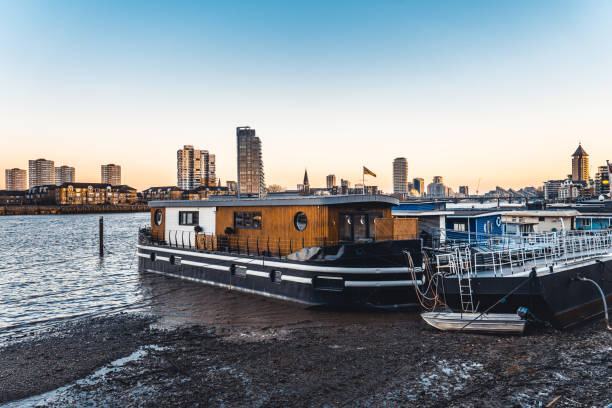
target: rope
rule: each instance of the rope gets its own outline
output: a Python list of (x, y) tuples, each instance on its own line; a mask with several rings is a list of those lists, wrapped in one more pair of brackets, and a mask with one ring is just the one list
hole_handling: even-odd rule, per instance
[[(427, 310), (434, 310), (438, 303), (443, 303), (439, 301), (438, 293), (434, 293), (435, 296), (433, 298), (426, 296), (427, 292), (432, 288), (433, 278), (440, 273), (434, 274), (429, 281), (429, 285), (423, 294), (416, 283), (416, 275), (414, 271), (414, 266), (411, 255), (408, 251), (403, 251), (405, 257), (408, 261), (409, 269), (411, 273), (412, 278), (415, 283), (414, 287), (417, 297), (417, 299), (423, 308)], [(430, 307), (426, 305), (423, 299), (425, 300), (434, 301), (434, 305)], [(426, 264), (426, 272), (427, 270), (427, 262)]]
[(505, 302), (506, 298), (511, 295), (524, 285), (524, 284), (532, 281), (532, 277), (530, 276), (529, 278), (525, 280), (505, 295), (484, 311), (480, 313), (480, 315), (475, 318), (462, 327), (459, 331), (463, 331), (462, 330), (485, 314), (500, 303), (501, 303)]

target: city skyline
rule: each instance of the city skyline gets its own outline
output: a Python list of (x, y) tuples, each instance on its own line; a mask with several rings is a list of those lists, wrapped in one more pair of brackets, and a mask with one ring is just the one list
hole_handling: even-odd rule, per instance
[[(410, 164), (410, 176), (429, 180), (441, 174), (449, 186), (468, 185), (473, 192), (480, 178), (480, 191), (536, 185), (567, 175), (568, 150), (581, 142), (590, 154), (591, 178), (612, 152), (611, 128), (612, 82), (608, 74), (612, 65), (610, 17), (612, 6), (603, 2), (518, 2), (442, 3), (435, 6), (413, 2), (374, 4), (356, 2), (349, 7), (316, 2), (298, 5), (266, 2), (253, 6), (185, 2), (175, 7), (114, 2), (79, 7), (77, 3), (44, 3), (27, 1), (0, 4), (0, 84), (4, 91), (0, 133), (11, 145), (0, 153), (2, 168), (25, 168), (31, 158), (46, 157), (77, 168), (77, 182), (99, 180), (99, 163), (122, 162), (126, 183), (139, 189), (176, 183), (176, 148), (185, 144), (204, 146), (217, 155), (217, 178), (236, 181), (234, 127), (246, 124), (256, 129), (265, 146), (266, 182), (291, 188), (307, 166), (312, 186), (323, 186), (329, 173), (358, 184), (363, 163), (380, 175), (374, 182), (386, 192), (392, 192), (392, 174), (386, 169), (396, 155), (406, 156)], [(235, 21), (250, 21), (237, 29)]]
[[(594, 169), (591, 169), (588, 159), (589, 155), (583, 150), (581, 142), (576, 150), (571, 156), (571, 163), (568, 178), (576, 180), (577, 171), (588, 176), (586, 182), (587, 186), (591, 182), (601, 182), (602, 177), (599, 173), (602, 169), (606, 169), (606, 178), (607, 176), (607, 166), (598, 166)], [(39, 166), (39, 162), (50, 164), (48, 177), (54, 178), (54, 183), (48, 183), (59, 185), (65, 182), (86, 183), (91, 183), (91, 180), (75, 180), (75, 168), (64, 165), (60, 167), (53, 167), (54, 161), (42, 159), (29, 160), (29, 166), (31, 170), (34, 164), (37, 169)], [(205, 150), (196, 150), (201, 153), (202, 159), (205, 163), (201, 165), (209, 171), (203, 172), (198, 172), (198, 177), (201, 177), (202, 183), (206, 178), (203, 174), (209, 174), (211, 182), (210, 186), (215, 187), (217, 182), (221, 184), (221, 178), (214, 178), (215, 172), (215, 155)], [(101, 165), (101, 182), (117, 185), (122, 184), (127, 184), (121, 182), (121, 165), (108, 164), (106, 165)], [(406, 158), (400, 157), (393, 160), (393, 168), (391, 172), (391, 177), (395, 185), (398, 162), (401, 162), (401, 172), (407, 174), (405, 178), (408, 187), (416, 189), (421, 196), (422, 192), (417, 185), (417, 181), (424, 183), (423, 177), (413, 178), (412, 182), (409, 182), (410, 177), (408, 174), (408, 164)], [(263, 167), (261, 145), (261, 141), (255, 135), (255, 130), (248, 127), (237, 127), (237, 135), (247, 131), (251, 138), (254, 138), (255, 146), (254, 146), (257, 159), (261, 164), (257, 165), (253, 163), (256, 167), (260, 165), (263, 172)], [(195, 152), (193, 146), (184, 144), (183, 148), (177, 151), (178, 158), (177, 163), (179, 170), (179, 178), (175, 185), (184, 190), (190, 190), (205, 184), (200, 184), (191, 186), (185, 185), (181, 185), (181, 155), (188, 151)], [(9, 182), (9, 174), (12, 178), (12, 171), (24, 171), (31, 184), (33, 177), (37, 179), (42, 175), (33, 173), (31, 177), (29, 171), (21, 170), (17, 168), (5, 169), (6, 176), (5, 179), (5, 184)], [(549, 180), (529, 186), (521, 186), (517, 188), (504, 186), (506, 188), (517, 190), (534, 187), (541, 190), (546, 191), (546, 184), (551, 181), (561, 182), (557, 176), (557, 180)], [(459, 185), (456, 192), (454, 190), (452, 184), (444, 187), (453, 193), (463, 194), (470, 189), (470, 185)], [(335, 185), (335, 174), (328, 174), (323, 182), (320, 186), (330, 188), (330, 177), (334, 178), (332, 184)], [(433, 184), (443, 184), (442, 179), (445, 177), (437, 175), (432, 177)], [(381, 191), (380, 186), (376, 183), (376, 179), (366, 184), (378, 187), (378, 191)], [(291, 187), (284, 186), (274, 183), (270, 184), (283, 189), (291, 189)], [(398, 193), (393, 185), (393, 191), (382, 191), (387, 194)], [(580, 152), (580, 161), (583, 154), (586, 160), (578, 162), (576, 158)], [(499, 190), (501, 186), (497, 184), (491, 190)], [(480, 179), (476, 187), (476, 193), (478, 193), (478, 188), (481, 186)], [(351, 180), (345, 180), (356, 185), (362, 185), (358, 182), (352, 182)], [(150, 185), (145, 188), (155, 187), (159, 187), (162, 185)], [(225, 180), (226, 183), (236, 183), (236, 181), (229, 180)], [(193, 174), (191, 178), (195, 177), (196, 172), (192, 169)], [(486, 190), (481, 189), (480, 192), (485, 195)], [(319, 187), (319, 184), (313, 184), (312, 187)], [(263, 176), (261, 176), (260, 182), (263, 182)], [(60, 179), (57, 179), (59, 170)], [(111, 177), (114, 182), (109, 182)], [(146, 190), (143, 187), (138, 190)], [(265, 189), (265, 182), (262, 187)], [(299, 191), (301, 184), (298, 184)], [(436, 193), (434, 197), (440, 195)], [(191, 162), (195, 161), (192, 157)], [(199, 164), (200, 159), (196, 160)], [(36, 172), (40, 172), (39, 168)], [(591, 170), (593, 170), (593, 174), (591, 174)], [(423, 183), (422, 187), (426, 186)]]

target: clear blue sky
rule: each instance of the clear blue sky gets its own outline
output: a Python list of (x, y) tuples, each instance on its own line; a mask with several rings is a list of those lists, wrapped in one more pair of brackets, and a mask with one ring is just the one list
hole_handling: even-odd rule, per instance
[(595, 167), (612, 158), (612, 2), (600, 1), (312, 1), (302, 2), (8, 1), (0, 1), (0, 166), (25, 168), (28, 159), (43, 157), (76, 167), (78, 181), (98, 181), (100, 164), (114, 162), (123, 165), (124, 181), (139, 188), (176, 183), (176, 149), (187, 143), (217, 154), (218, 174), (223, 181), (235, 179), (235, 126), (254, 126), (263, 140), (266, 181), (294, 188), (307, 166), (312, 184), (323, 185), (326, 173), (359, 182), (362, 163), (379, 174), (375, 182), (388, 191), (391, 186), (391, 161), (398, 156), (408, 157), (410, 177), (444, 176), (450, 186), (474, 185), (482, 178), (481, 188), (534, 186), (549, 178), (561, 178), (570, 172), (569, 157), (581, 140)]

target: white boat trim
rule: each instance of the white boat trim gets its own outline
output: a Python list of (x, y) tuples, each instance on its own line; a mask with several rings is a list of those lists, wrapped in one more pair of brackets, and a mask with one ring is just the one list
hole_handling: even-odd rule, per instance
[(196, 257), (207, 258), (240, 263), (244, 263), (257, 265), (316, 272), (326, 272), (331, 273), (335, 272), (342, 273), (404, 273), (409, 272), (409, 267), (403, 267), (374, 268), (348, 267), (337, 267), (297, 264), (286, 262), (266, 261), (255, 259), (228, 256), (175, 249), (142, 245), (138, 245), (137, 248), (155, 251)]
[(289, 275), (286, 275), (282, 274), (281, 276), (281, 280), (284, 281), (288, 281), (296, 283), (308, 284), (312, 284), (312, 279), (310, 278), (301, 277)]
[(259, 271), (247, 270), (247, 275), (250, 275), (265, 278), (270, 278), (270, 274), (267, 272)]
[(408, 286), (423, 285), (424, 281), (424, 277), (423, 280), (405, 280), (383, 281), (345, 281), (345, 287), (395, 287)]
[[(224, 271), (230, 271), (230, 267), (223, 266), (214, 264), (209, 264), (198, 262), (186, 260), (181, 260), (181, 264), (186, 265), (201, 267), (219, 270)], [(292, 282), (308, 284), (312, 284), (312, 279), (289, 275), (282, 275), (281, 280), (291, 281)], [(255, 276), (268, 279), (270, 276), (269, 272), (250, 270), (247, 269), (246, 274), (248, 275)], [(169, 262), (169, 258), (157, 256), (155, 260), (160, 260), (164, 261)], [(141, 257), (148, 258), (148, 256), (143, 254), (137, 254)]]
[(229, 271), (230, 269), (231, 268), (225, 266), (213, 264), (207, 264), (193, 261), (185, 260), (181, 260), (181, 263), (185, 265), (195, 266), (202, 267), (219, 270), (224, 271)]

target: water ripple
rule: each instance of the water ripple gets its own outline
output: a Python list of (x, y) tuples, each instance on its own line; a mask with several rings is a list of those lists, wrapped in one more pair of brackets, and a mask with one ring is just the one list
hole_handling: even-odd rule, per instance
[(138, 227), (147, 223), (149, 217), (147, 213), (131, 214), (104, 214), (106, 257), (98, 258), (98, 215), (72, 215), (6, 216), (0, 218), (0, 339), (15, 334), (14, 330), (5, 328), (19, 325), (26, 328), (27, 324), (87, 313), (93, 313), (113, 307), (135, 304), (143, 301), (144, 297), (138, 277), (137, 262), (134, 258)]

